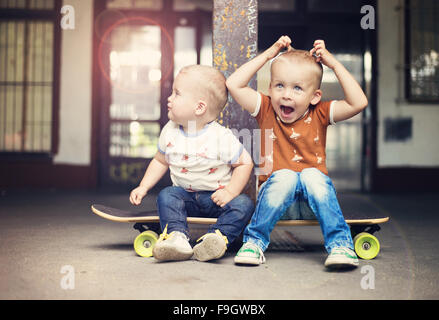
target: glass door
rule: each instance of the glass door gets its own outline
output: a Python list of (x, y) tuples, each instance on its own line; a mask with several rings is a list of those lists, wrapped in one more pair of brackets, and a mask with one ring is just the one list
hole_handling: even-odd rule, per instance
[(160, 87), (161, 73), (160, 28), (156, 26), (149, 26), (121, 26), (114, 30), (111, 39), (110, 66), (110, 77), (112, 82), (110, 111), (109, 115), (110, 125), (110, 138), (109, 153), (110, 157), (145, 158), (150, 158), (154, 156), (156, 150), (157, 136), (160, 129), (159, 121), (160, 117)]
[[(161, 116), (161, 95), (163, 71), (162, 66), (163, 61), (162, 50), (162, 27), (147, 23), (150, 21), (139, 18), (125, 18), (117, 21), (104, 32), (99, 49), (100, 71), (102, 76), (101, 113), (100, 174), (100, 184), (109, 185), (134, 185), (139, 182), (148, 162), (156, 153), (159, 134), (162, 125)], [(172, 65), (172, 59), (166, 65)]]
[[(167, 123), (167, 97), (171, 94), (173, 78), (182, 66), (199, 63), (202, 43), (201, 28), (203, 19), (196, 19), (203, 14), (196, 12), (173, 12), (167, 4), (147, 9), (130, 7), (114, 8), (116, 2), (111, 0), (95, 20), (96, 37), (98, 41), (97, 58), (99, 77), (99, 135), (98, 139), (99, 183), (100, 187), (120, 187), (131, 188), (140, 182), (147, 166), (157, 151), (157, 144), (161, 128)], [(172, 184), (168, 174), (156, 185), (160, 187)], [(118, 5), (133, 6), (132, 2), (122, 3)]]

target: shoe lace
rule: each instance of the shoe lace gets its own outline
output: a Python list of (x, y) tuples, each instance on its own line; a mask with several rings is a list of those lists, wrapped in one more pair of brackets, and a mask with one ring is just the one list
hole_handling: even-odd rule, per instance
[[(215, 231), (215, 233), (221, 237), (222, 237), (226, 244), (227, 245), (229, 243), (227, 237), (223, 235), (222, 234), (217, 228)], [(198, 239), (197, 242), (198, 242), (204, 239), (209, 233), (207, 233), (205, 234)]]
[(258, 252), (260, 256), (261, 263), (265, 263), (266, 260), (263, 252), (261, 248), (255, 244), (254, 244), (250, 242), (246, 242), (243, 247), (242, 249), (245, 250), (245, 249), (249, 249), (254, 251), (258, 251)]
[(158, 241), (162, 241), (173, 238), (176, 235), (182, 235), (180, 236), (187, 240), (189, 239), (182, 233), (177, 231), (172, 231), (172, 232), (168, 234), (167, 231), (168, 224), (167, 223), (163, 231), (160, 235), (158, 239)]
[(332, 250), (331, 253), (335, 255), (344, 255), (348, 254), (350, 256), (356, 256), (355, 252), (348, 248), (342, 247), (337, 247)]
[(168, 225), (167, 223), (163, 231), (160, 235), (158, 241), (162, 241), (168, 239), (170, 235), (171, 234), (167, 234), (167, 229)]

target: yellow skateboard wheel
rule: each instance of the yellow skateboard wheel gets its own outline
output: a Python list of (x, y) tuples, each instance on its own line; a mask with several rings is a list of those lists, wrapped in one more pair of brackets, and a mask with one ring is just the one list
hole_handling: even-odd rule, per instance
[(134, 241), (134, 249), (137, 254), (142, 257), (150, 257), (154, 254), (152, 254), (152, 250), (156, 242), (157, 242), (158, 236), (154, 231), (148, 230), (143, 232), (136, 237)]
[(380, 250), (380, 244), (377, 238), (371, 234), (366, 232), (362, 232), (354, 237), (354, 245), (356, 254), (361, 258), (367, 260), (374, 259), (378, 254)]

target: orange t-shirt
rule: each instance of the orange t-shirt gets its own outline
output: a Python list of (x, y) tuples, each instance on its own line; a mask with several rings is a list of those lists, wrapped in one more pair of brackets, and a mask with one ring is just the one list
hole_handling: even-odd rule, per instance
[(331, 107), (332, 101), (322, 101), (313, 107), (311, 104), (309, 108), (301, 118), (290, 124), (283, 123), (276, 114), (271, 103), (271, 98), (259, 92), (260, 96), (258, 100), (258, 104), (254, 114), (252, 114), (258, 122), (261, 132), (259, 175), (259, 185), (268, 179), (272, 172), (282, 169), (288, 169), (299, 172), (306, 168), (316, 168), (327, 175), (325, 145), (326, 147), (326, 136), (327, 126), (334, 123), (332, 120)]

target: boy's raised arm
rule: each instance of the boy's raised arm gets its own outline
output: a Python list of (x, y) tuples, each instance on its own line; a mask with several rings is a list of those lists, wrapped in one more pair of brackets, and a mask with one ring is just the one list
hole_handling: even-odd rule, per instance
[(244, 64), (240, 67), (226, 80), (226, 84), (229, 91), (238, 104), (242, 106), (246, 110), (252, 114), (254, 113), (258, 99), (256, 91), (248, 86), (248, 84), (254, 74), (266, 63), (273, 58), (284, 48), (290, 49), (291, 39), (287, 36), (282, 36), (268, 49), (253, 59)]
[(338, 122), (349, 119), (362, 111), (368, 104), (368, 100), (361, 87), (358, 83), (345, 67), (326, 49), (325, 44), (323, 40), (315, 40), (313, 47), (310, 51), (310, 54), (316, 53), (317, 57), (317, 62), (321, 62), (325, 65), (333, 70), (343, 90), (345, 96), (344, 100), (336, 101), (334, 106), (333, 117), (334, 122)]

